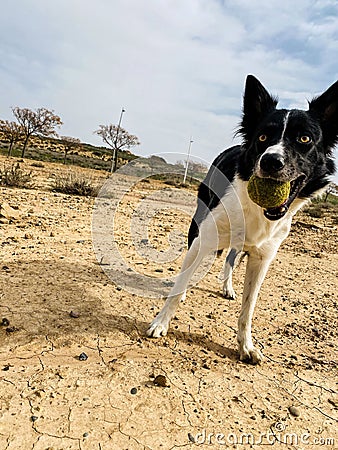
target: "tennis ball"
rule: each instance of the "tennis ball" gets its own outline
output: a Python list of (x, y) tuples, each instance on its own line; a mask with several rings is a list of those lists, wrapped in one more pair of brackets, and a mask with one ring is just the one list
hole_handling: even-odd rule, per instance
[(290, 182), (282, 182), (268, 178), (261, 178), (254, 175), (249, 179), (247, 188), (249, 197), (251, 198), (251, 200), (260, 206), (265, 209), (269, 209), (278, 207), (282, 205), (288, 198), (290, 193)]

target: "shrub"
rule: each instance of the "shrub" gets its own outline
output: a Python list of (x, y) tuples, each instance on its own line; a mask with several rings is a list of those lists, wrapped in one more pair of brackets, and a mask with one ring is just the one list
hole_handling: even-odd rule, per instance
[(32, 187), (33, 180), (32, 179), (32, 172), (27, 172), (21, 169), (19, 163), (8, 166), (4, 165), (3, 169), (0, 169), (0, 185), (4, 186), (13, 187), (25, 188)]
[(315, 218), (332, 217), (336, 217), (338, 210), (338, 197), (331, 194), (319, 197), (312, 199), (310, 204), (305, 208), (304, 207), (304, 212), (311, 217)]
[(94, 185), (92, 180), (79, 175), (72, 173), (65, 175), (61, 175), (57, 177), (53, 180), (53, 184), (52, 191), (59, 192), (72, 195), (87, 196), (96, 197), (99, 191), (99, 186)]
[(321, 218), (325, 215), (324, 210), (326, 208), (322, 208), (322, 206), (320, 205), (314, 205), (310, 207), (305, 209), (305, 211), (310, 217), (317, 218)]
[(164, 183), (165, 184), (170, 186), (174, 186), (176, 187), (178, 183), (174, 180), (165, 180)]

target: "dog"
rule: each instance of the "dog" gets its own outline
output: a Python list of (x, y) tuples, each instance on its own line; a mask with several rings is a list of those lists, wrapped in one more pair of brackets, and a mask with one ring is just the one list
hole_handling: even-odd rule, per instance
[[(238, 133), (242, 138), (242, 144), (227, 149), (215, 159), (198, 191), (197, 206), (188, 234), (188, 250), (180, 272), (163, 308), (151, 323), (147, 331), (149, 337), (165, 336), (180, 301), (185, 298), (188, 283), (205, 256), (212, 252), (228, 249), (224, 269), (224, 295), (229, 298), (236, 297), (232, 285), (232, 273), (237, 256), (243, 252), (247, 255), (247, 262), (241, 310), (238, 321), (238, 332), (237, 336), (240, 360), (253, 364), (260, 363), (263, 357), (259, 349), (253, 345), (251, 331), (252, 319), (257, 298), (268, 269), (282, 242), (289, 234), (293, 215), (311, 198), (322, 193), (330, 181), (328, 177), (334, 173), (333, 149), (338, 141), (338, 81), (319, 96), (312, 99), (308, 104), (308, 110), (290, 109), (277, 109), (278, 98), (271, 95), (255, 76), (247, 75), (243, 99), (243, 111)], [(253, 174), (258, 177), (290, 182), (291, 187), (289, 197), (278, 207), (263, 209), (251, 200), (247, 192), (248, 181)]]

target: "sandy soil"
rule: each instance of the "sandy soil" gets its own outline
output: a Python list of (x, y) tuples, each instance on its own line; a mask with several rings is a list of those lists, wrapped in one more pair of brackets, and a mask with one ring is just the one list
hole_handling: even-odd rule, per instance
[[(337, 340), (337, 252), (338, 230), (331, 218), (313, 219), (301, 214), (295, 220), (291, 234), (280, 250), (263, 286), (253, 322), (254, 339), (266, 358), (261, 366), (250, 366), (238, 361), (236, 331), (245, 262), (238, 267), (234, 279), (239, 299), (232, 301), (222, 298), (219, 276), (223, 261), (219, 258), (203, 279), (189, 291), (186, 302), (182, 304), (167, 336), (159, 340), (146, 338), (145, 329), (164, 301), (144, 292), (143, 296), (117, 286), (103, 270), (108, 267), (101, 256), (100, 265), (93, 249), (91, 228), (94, 199), (54, 193), (48, 190), (50, 179), (65, 170), (62, 166), (44, 163), (44, 168), (31, 167), (28, 159), (22, 166), (34, 170), (36, 182), (35, 189), (1, 189), (0, 205), (6, 203), (15, 211), (12, 218), (1, 220), (0, 359), (0, 449), (23, 450), (113, 449), (246, 448), (307, 449), (338, 449)], [(193, 207), (191, 192), (179, 190), (168, 200), (168, 186), (154, 182), (137, 184), (122, 201), (116, 220), (115, 242), (130, 267), (151, 277), (170, 277), (178, 271), (190, 218), (184, 206)], [(159, 191), (165, 207), (148, 222), (147, 238), (158, 255), (166, 253), (171, 244), (177, 247), (170, 261), (148, 257), (136, 252), (129, 223), (139, 202)], [(80, 171), (96, 179), (105, 177), (88, 170)]]

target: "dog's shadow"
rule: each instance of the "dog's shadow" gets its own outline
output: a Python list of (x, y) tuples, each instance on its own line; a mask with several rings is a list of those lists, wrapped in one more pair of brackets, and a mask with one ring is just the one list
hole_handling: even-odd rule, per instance
[[(136, 327), (140, 339), (145, 340), (150, 343), (157, 344), (162, 347), (164, 338), (168, 342), (170, 348), (170, 341), (173, 341), (173, 347), (176, 342), (181, 342), (189, 347), (199, 347), (206, 352), (210, 352), (216, 356), (223, 358), (229, 359), (232, 361), (239, 361), (239, 353), (233, 348), (227, 347), (216, 342), (204, 335), (196, 332), (181, 331), (173, 328), (169, 329), (167, 336), (158, 338), (149, 337), (146, 335), (146, 331), (149, 326), (149, 323), (143, 321), (133, 320), (129, 317), (120, 316), (119, 325), (115, 326), (122, 332), (128, 334), (128, 328), (130, 331), (130, 327)], [(116, 315), (114, 319), (117, 319)]]
[[(74, 269), (72, 265), (64, 261), (52, 261), (47, 264), (40, 259), (20, 264), (16, 264), (10, 269), (16, 272), (17, 279), (30, 280), (31, 293), (36, 293), (28, 303), (24, 296), (16, 296), (17, 288), (16, 282), (11, 281), (11, 271), (8, 275), (8, 288), (5, 296), (1, 299), (0, 310), (1, 314), (9, 320), (12, 328), (17, 332), (7, 332), (5, 327), (0, 327), (0, 340), (7, 343), (9, 347), (28, 344), (34, 339), (38, 337), (71, 341), (77, 341), (83, 337), (100, 336), (113, 346), (114, 338), (114, 332), (120, 332), (128, 339), (136, 342), (141, 339), (148, 342), (150, 346), (157, 346), (163, 348), (163, 339), (169, 341), (169, 347), (174, 347), (179, 341), (189, 350), (198, 347), (221, 357), (236, 361), (239, 357), (234, 349), (225, 347), (214, 341), (202, 332), (192, 332), (184, 331), (174, 328), (176, 324), (174, 320), (166, 338), (156, 339), (147, 337), (146, 333), (149, 323), (143, 320), (135, 313), (135, 309), (128, 315), (121, 311), (110, 312), (100, 295), (87, 294), (84, 288), (95, 279), (99, 286), (107, 282), (106, 276), (98, 267), (94, 267), (92, 272), (88, 274), (88, 267), (78, 264), (74, 279), (69, 280), (69, 273), (73, 273)], [(42, 278), (36, 277), (36, 273), (42, 273), (47, 270), (46, 275)], [(78, 312), (78, 317), (74, 317), (70, 311)], [(54, 273), (60, 274), (57, 278), (53, 278)], [(110, 309), (114, 308), (113, 300)], [(113, 298), (113, 294), (108, 298)]]
[[(187, 344), (197, 345), (203, 349), (212, 353), (216, 356), (229, 359), (233, 361), (238, 361), (239, 357), (238, 353), (233, 349), (222, 345), (213, 341), (207, 337), (202, 335), (198, 333), (192, 332), (192, 333), (174, 330), (175, 331), (169, 331), (168, 335), (169, 339), (172, 335), (174, 339), (183, 342)], [(148, 339), (153, 339), (152, 337)]]

